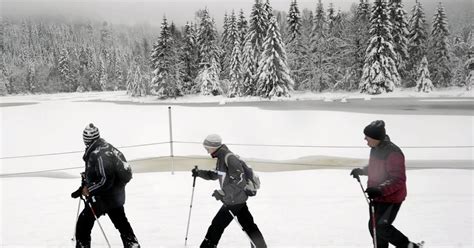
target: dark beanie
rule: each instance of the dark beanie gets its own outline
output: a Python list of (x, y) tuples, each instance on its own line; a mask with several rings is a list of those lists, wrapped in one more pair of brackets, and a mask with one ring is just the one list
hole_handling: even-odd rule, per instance
[(366, 126), (364, 130), (364, 134), (369, 137), (378, 140), (382, 140), (384, 139), (386, 135), (385, 124), (383, 120), (377, 120), (372, 122), (367, 126)]

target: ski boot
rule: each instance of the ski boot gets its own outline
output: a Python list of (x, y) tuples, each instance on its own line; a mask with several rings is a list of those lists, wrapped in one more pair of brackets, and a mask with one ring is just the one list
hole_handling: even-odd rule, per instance
[(76, 240), (76, 246), (74, 247), (79, 248), (91, 248), (90, 243), (90, 241), (80, 241)]
[(419, 242), (421, 243), (415, 243), (411, 242), (409, 243), (407, 248), (423, 248), (424, 246), (424, 241)]
[(141, 247), (139, 243), (138, 242), (137, 238), (134, 236), (129, 236), (129, 237), (121, 235), (122, 243), (123, 241), (124, 248), (139, 248)]
[(205, 240), (201, 243), (200, 248), (217, 248), (217, 245), (212, 244), (208, 239), (203, 239)]

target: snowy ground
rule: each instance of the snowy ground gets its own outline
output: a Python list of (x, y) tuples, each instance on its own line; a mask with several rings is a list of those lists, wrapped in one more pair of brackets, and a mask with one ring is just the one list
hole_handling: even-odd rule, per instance
[[(175, 106), (173, 110), (173, 136), (175, 141), (201, 142), (208, 133), (220, 133), (226, 143), (241, 144), (282, 144), (336, 146), (360, 146), (360, 148), (302, 148), (246, 146), (234, 145), (229, 148), (244, 158), (281, 160), (312, 156), (337, 156), (349, 158), (367, 158), (369, 149), (365, 147), (362, 131), (363, 127), (376, 118), (386, 120), (388, 133), (399, 146), (471, 146), (471, 148), (438, 149), (434, 148), (411, 148), (403, 149), (408, 160), (473, 160), (473, 117), (432, 115), (415, 116), (368, 114), (321, 111), (271, 111), (251, 107), (215, 108), (196, 108)], [(0, 108), (2, 137), (0, 157), (67, 152), (83, 150), (81, 132), (88, 122), (94, 122), (100, 129), (102, 137), (119, 147), (169, 141), (168, 110), (167, 105), (120, 105), (112, 103), (88, 102), (84, 100), (126, 100), (122, 93), (94, 93), (1, 97), (0, 102), (3, 106), (16, 105)], [(349, 175), (348, 169), (299, 171), (261, 172), (262, 188), (258, 196), (249, 200), (249, 206), (270, 247), (370, 247), (370, 239), (366, 226), (368, 212), (359, 185)], [(73, 247), (72, 238), (77, 202), (68, 196), (78, 185), (78, 169), (44, 173), (42, 177), (0, 177), (1, 222), (0, 247)], [(415, 241), (424, 239), (430, 247), (474, 247), (473, 200), (474, 177), (473, 170), (448, 169), (443, 169), (413, 170), (407, 171), (409, 195), (399, 214), (395, 225)], [(143, 247), (183, 247), (191, 190), (192, 179), (189, 172), (156, 172), (152, 173), (136, 173), (128, 187), (126, 210)], [(197, 247), (220, 204), (209, 196), (218, 183), (199, 180), (197, 184), (188, 242), (190, 247)], [(0, 160), (0, 174), (82, 167), (81, 152), (61, 155)], [(169, 155), (169, 144), (162, 144), (121, 149), (129, 160), (150, 157)], [(224, 234), (221, 247), (247, 247), (246, 237), (233, 222)], [(174, 149), (174, 155), (206, 155), (201, 145), (176, 143)], [(120, 247), (119, 236), (107, 218), (101, 219), (113, 247)], [(105, 245), (99, 229), (95, 226), (93, 236), (93, 247)], [(464, 92), (439, 92), (447, 97), (466, 96)], [(25, 102), (38, 102), (30, 105), (18, 105)], [(194, 102), (206, 99), (197, 97)]]
[[(294, 172), (261, 173), (262, 188), (257, 197), (250, 199), (248, 204), (270, 247), (335, 247), (370, 247), (370, 238), (366, 226), (368, 211), (358, 183), (349, 176), (347, 170), (314, 170)], [(473, 215), (473, 175), (472, 170), (417, 170), (408, 172), (409, 195), (398, 216), (395, 225), (415, 241), (425, 240), (430, 247), (472, 247)], [(72, 247), (71, 237), (73, 232), (77, 202), (69, 197), (70, 192), (78, 186), (78, 179), (32, 178), (2, 178), (2, 247)], [(126, 209), (129, 218), (143, 247), (183, 247), (192, 186), (191, 173), (181, 172), (173, 174), (164, 173), (138, 173), (128, 186)], [(213, 216), (221, 205), (209, 195), (218, 186), (217, 182), (197, 180), (188, 241), (189, 247), (198, 247)], [(233, 222), (223, 235), (221, 247), (249, 247), (244, 235)], [(100, 218), (113, 247), (120, 247), (120, 238), (108, 218)], [(97, 225), (92, 235), (94, 247), (105, 247), (105, 242)]]

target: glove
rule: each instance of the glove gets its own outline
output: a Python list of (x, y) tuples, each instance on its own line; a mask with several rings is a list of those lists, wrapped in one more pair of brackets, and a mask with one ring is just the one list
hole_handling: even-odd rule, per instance
[(364, 173), (363, 169), (359, 168), (356, 168), (352, 170), (350, 174), (352, 176), (354, 177), (352, 178), (358, 179), (360, 175), (363, 175)]
[(80, 186), (77, 190), (71, 193), (71, 197), (73, 198), (77, 198), (81, 196), (82, 192), (82, 186)]
[(198, 177), (199, 169), (195, 168), (193, 168), (192, 171), (192, 177)]
[(222, 190), (215, 190), (212, 195), (212, 196), (216, 198), (216, 200), (222, 201), (224, 197), (225, 194), (224, 193)]
[(383, 195), (382, 191), (380, 187), (368, 187), (365, 191), (368, 195), (369, 198), (372, 199), (379, 197)]

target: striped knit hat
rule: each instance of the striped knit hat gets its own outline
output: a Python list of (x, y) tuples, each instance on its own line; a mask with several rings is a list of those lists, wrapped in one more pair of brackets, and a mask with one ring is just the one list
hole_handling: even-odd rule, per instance
[(89, 123), (85, 128), (83, 132), (83, 138), (84, 142), (86, 145), (87, 146), (93, 143), (96, 139), (100, 138), (99, 128), (98, 130), (98, 128), (93, 125), (95, 124)]
[(215, 134), (211, 134), (207, 136), (203, 142), (203, 146), (207, 148), (217, 148), (221, 146), (222, 144), (222, 139), (219, 135)]

